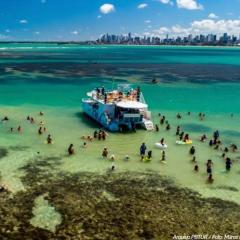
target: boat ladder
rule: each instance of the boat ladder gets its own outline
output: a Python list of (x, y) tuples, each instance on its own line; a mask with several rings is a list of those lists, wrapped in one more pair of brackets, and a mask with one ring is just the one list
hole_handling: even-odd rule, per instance
[(154, 126), (152, 121), (150, 120), (144, 119), (143, 122), (145, 129), (149, 131), (154, 130)]

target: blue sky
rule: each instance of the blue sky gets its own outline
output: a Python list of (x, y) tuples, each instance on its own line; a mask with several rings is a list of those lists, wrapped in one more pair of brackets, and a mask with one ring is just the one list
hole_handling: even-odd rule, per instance
[(182, 35), (204, 33), (213, 33), (220, 34), (226, 31), (231, 34), (240, 35), (240, 0), (147, 0), (143, 1), (135, 0), (111, 0), (107, 1), (103, 0), (0, 0), (0, 39), (5, 40), (78, 40), (95, 39), (104, 33), (125, 34), (129, 32), (140, 35), (156, 35), (163, 36), (167, 34), (175, 36)]

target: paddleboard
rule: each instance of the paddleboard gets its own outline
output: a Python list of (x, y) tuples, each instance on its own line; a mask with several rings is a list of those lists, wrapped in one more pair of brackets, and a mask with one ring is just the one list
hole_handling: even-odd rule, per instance
[(155, 143), (155, 147), (156, 147), (162, 150), (165, 149), (167, 149), (168, 145), (167, 147), (167, 144)]

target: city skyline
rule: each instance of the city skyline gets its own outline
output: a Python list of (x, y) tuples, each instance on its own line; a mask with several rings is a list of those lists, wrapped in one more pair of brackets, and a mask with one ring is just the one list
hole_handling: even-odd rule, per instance
[(133, 45), (184, 45), (217, 46), (240, 46), (240, 36), (230, 35), (228, 33), (224, 33), (224, 34), (219, 36), (215, 34), (211, 34), (203, 35), (205, 34), (195, 35), (189, 34), (188, 36), (176, 37), (172, 37), (167, 34), (165, 37), (151, 36), (132, 36), (131, 32), (126, 35), (116, 35), (107, 33), (103, 35), (95, 41), (90, 42), (96, 44), (110, 44)]
[(224, 0), (213, 1), (207, 0), (152, 0), (138, 1), (116, 0), (108, 1), (96, 0), (90, 3), (86, 0), (77, 1), (71, 0), (23, 0), (20, 5), (18, 0), (0, 1), (0, 41), (73, 41), (96, 40), (106, 33), (112, 33), (118, 35), (127, 35), (129, 31), (136, 36), (145, 37), (155, 36), (163, 39), (167, 34), (173, 38), (189, 36), (191, 34), (194, 36), (202, 34), (205, 35), (211, 34), (219, 36), (225, 33), (239, 37), (240, 31), (240, 0)]

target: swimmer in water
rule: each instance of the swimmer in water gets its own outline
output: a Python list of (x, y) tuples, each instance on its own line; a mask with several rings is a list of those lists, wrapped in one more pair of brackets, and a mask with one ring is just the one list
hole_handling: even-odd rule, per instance
[(85, 141), (83, 144), (83, 148), (86, 148), (87, 147), (87, 143)]
[(162, 126), (165, 122), (165, 116), (162, 116), (161, 120), (160, 118), (160, 123)]
[(208, 180), (208, 183), (213, 183), (214, 181), (212, 174), (209, 174), (208, 178), (207, 182)]
[(47, 144), (52, 144), (52, 138), (50, 134), (49, 134), (47, 138)]
[(182, 141), (184, 134), (184, 132), (181, 132), (179, 136), (180, 141)]
[(209, 146), (211, 146), (212, 148), (213, 144), (213, 140), (210, 140), (209, 142)]
[(18, 126), (17, 130), (19, 133), (23, 131), (22, 130), (21, 126)]
[(199, 167), (197, 163), (194, 167), (194, 171), (197, 172), (199, 171)]
[(114, 164), (112, 164), (111, 169), (111, 171), (114, 171), (116, 168)]
[(103, 129), (102, 134), (102, 140), (106, 140), (106, 133)]
[(102, 138), (102, 130), (99, 130), (98, 136), (98, 140), (101, 140)]
[(220, 149), (219, 148), (219, 145), (218, 144), (213, 148), (216, 150)]
[(171, 128), (170, 124), (168, 123), (166, 127), (166, 129), (168, 132)]
[(157, 124), (155, 126), (155, 131), (158, 132), (159, 132), (159, 128)]
[(226, 146), (224, 149), (225, 154), (226, 153), (230, 151), (229, 150)]
[(38, 134), (40, 135), (44, 132), (43, 131), (41, 126), (38, 130)]
[(73, 155), (75, 152), (73, 145), (74, 144), (70, 144), (68, 148), (68, 153), (69, 155)]
[(182, 117), (179, 113), (176, 115), (177, 119), (181, 119)]
[(207, 138), (205, 134), (203, 134), (200, 139), (201, 142), (205, 142)]
[(41, 110), (39, 113), (40, 116), (43, 116), (44, 114)]
[(230, 146), (233, 152), (235, 152), (239, 149), (238, 148), (236, 144), (231, 144), (231, 146)]
[(108, 154), (108, 151), (106, 147), (103, 149), (102, 156), (103, 158), (107, 158)]
[(33, 117), (30, 118), (30, 123), (33, 124), (35, 123), (35, 121)]
[(87, 137), (87, 140), (92, 141), (93, 139), (89, 134)]
[(226, 171), (230, 171), (232, 163), (231, 159), (229, 158), (230, 157), (226, 158)]
[(150, 151), (152, 150), (148, 151), (148, 159), (151, 159), (152, 157), (152, 151)]
[(161, 145), (164, 145), (164, 141), (165, 141), (163, 137), (160, 141)]
[(112, 161), (115, 161), (115, 155), (113, 153), (110, 157), (111, 162)]
[(6, 116), (0, 121), (4, 122), (9, 121), (9, 118)]
[(196, 151), (194, 146), (193, 145), (190, 149), (189, 153), (191, 154), (189, 155), (194, 155)]
[(192, 161), (192, 162), (196, 162), (196, 156), (193, 156)]
[(184, 141), (185, 142), (189, 141), (189, 134), (185, 134), (183, 142)]
[(93, 136), (95, 139), (98, 138), (98, 133), (95, 129)]

